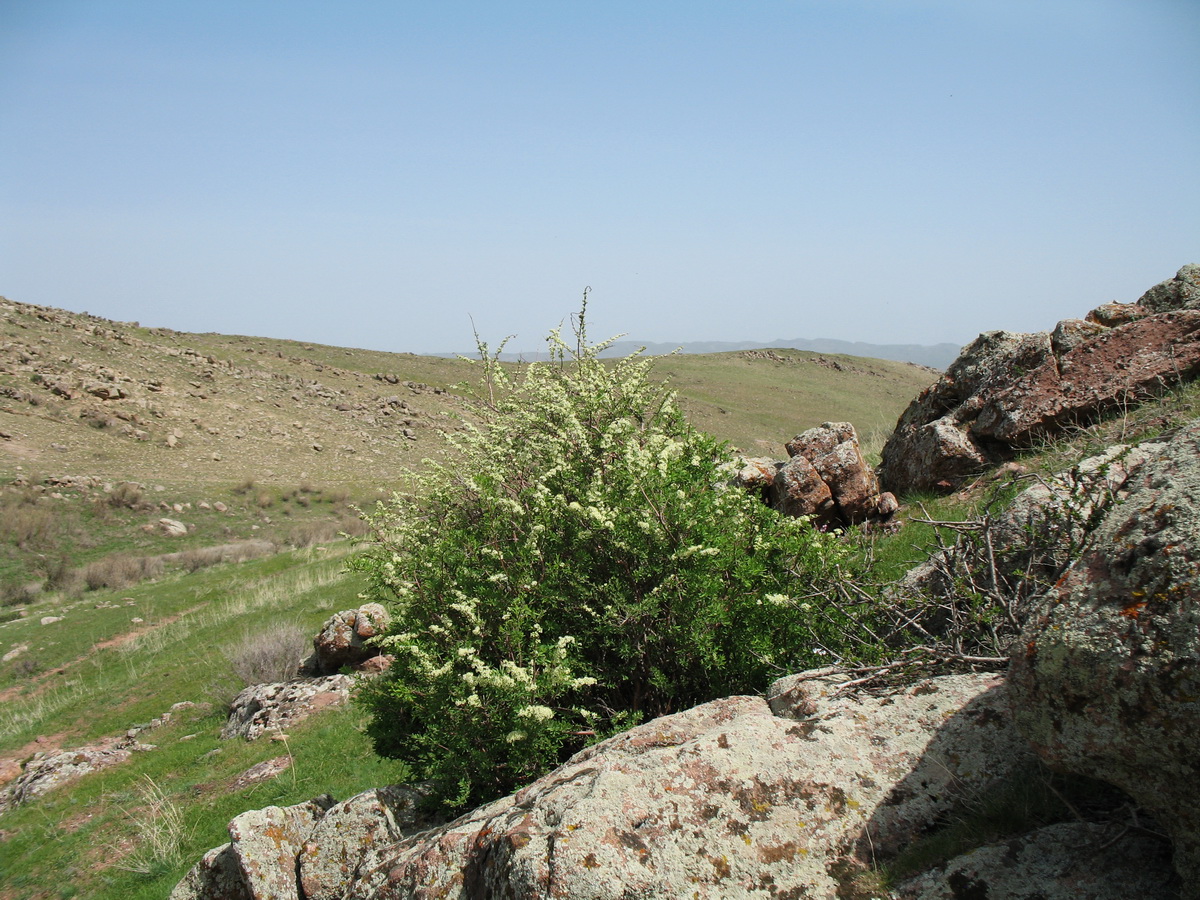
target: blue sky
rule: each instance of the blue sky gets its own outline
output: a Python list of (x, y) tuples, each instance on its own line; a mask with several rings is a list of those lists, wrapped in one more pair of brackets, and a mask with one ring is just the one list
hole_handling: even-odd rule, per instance
[(489, 340), (516, 333), (513, 349), (532, 349), (590, 287), (592, 336), (624, 332), (646, 342), (830, 337), (884, 343), (965, 342), (986, 329), (1039, 330), (1110, 300), (1130, 300), (1200, 254), (1200, 4), (1192, 0), (771, 0), (660, 2), (289, 2), (0, 0), (0, 293), (12, 299), (185, 330), (264, 335), (419, 353), (471, 348), (471, 322)]

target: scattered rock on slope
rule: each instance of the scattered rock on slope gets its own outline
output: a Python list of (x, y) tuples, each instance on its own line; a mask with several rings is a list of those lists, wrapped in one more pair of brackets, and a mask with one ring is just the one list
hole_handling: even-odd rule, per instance
[(229, 718), (221, 733), (222, 738), (242, 737), (252, 741), (265, 734), (281, 732), (318, 710), (346, 702), (354, 679), (349, 675), (336, 674), (319, 678), (300, 679), (288, 682), (252, 685), (240, 692), (232, 703)]

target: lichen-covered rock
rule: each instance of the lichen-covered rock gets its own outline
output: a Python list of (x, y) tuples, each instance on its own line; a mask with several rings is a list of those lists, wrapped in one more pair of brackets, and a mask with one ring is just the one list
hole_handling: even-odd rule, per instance
[(849, 435), (822, 453), (813, 452), (812, 462), (821, 478), (829, 487), (841, 520), (847, 524), (855, 524), (863, 522), (877, 513), (879, 502), (879, 488), (873, 471), (863, 458), (857, 438), (850, 423), (828, 423), (821, 428), (836, 428), (838, 424), (844, 425)]
[(1013, 380), (991, 395), (970, 424), (975, 437), (1021, 447), (1032, 440), (1057, 433), (1064, 425), (1091, 420), (1112, 409), (1135, 404), (1161, 392), (1165, 386), (1193, 379), (1200, 370), (1200, 309), (1157, 314), (1113, 328), (1085, 342), (1061, 358), (1053, 358)]
[(1136, 403), (1200, 374), (1200, 266), (1187, 266), (1173, 280), (1150, 290), (1138, 304), (1111, 304), (1093, 312), (1094, 321), (1066, 320), (1051, 334), (1020, 335), (990, 331), (968, 346), (938, 381), (909, 405), (883, 450), (879, 477), (885, 488), (894, 492), (954, 488), (969, 476), (1004, 459), (1013, 449), (1055, 434), (1068, 425), (1093, 420), (1110, 410)]
[(1200, 897), (1200, 809), (1189, 792), (1179, 788), (1200, 779), (1200, 624), (1200, 423), (1188, 427), (1124, 483), (1129, 497), (1111, 509), (1094, 537), (1095, 546), (1046, 597), (1027, 625), (1014, 653), (1011, 671), (1015, 720), (1042, 756), (1054, 766), (1111, 782), (1156, 815), (1175, 845), (1175, 865), (1193, 897)]
[(1106, 326), (1094, 321), (1075, 319), (1069, 319), (1058, 322), (1051, 334), (1051, 346), (1053, 352), (1058, 358), (1070, 352), (1087, 340), (1104, 332)]
[(334, 802), (326, 794), (301, 804), (283, 808), (273, 806), (246, 812), (234, 818), (228, 825), (231, 842), (210, 850), (172, 891), (168, 900), (298, 900), (302, 897), (297, 859), (304, 841)]
[(774, 460), (766, 457), (740, 458), (731, 480), (734, 486), (751, 492), (761, 492), (764, 497), (774, 482), (777, 471), (781, 464)]
[(251, 896), (231, 844), (227, 843), (209, 851), (204, 856), (173, 889), (167, 900), (251, 900)]
[(1038, 480), (1016, 497), (998, 517), (990, 535), (990, 544), (1003, 576), (1026, 576), (1031, 566), (1061, 568), (1077, 555), (1091, 530), (1095, 528), (1107, 509), (1126, 495), (1124, 488), (1129, 476), (1166, 447), (1162, 442), (1148, 442), (1137, 446), (1115, 445), (1096, 455), (1083, 460), (1068, 470)]
[(1154, 313), (1183, 309), (1200, 309), (1200, 265), (1189, 264), (1182, 267), (1174, 277), (1151, 288), (1138, 300), (1138, 305)]
[(251, 900), (300, 900), (297, 860), (305, 840), (333, 800), (327, 797), (321, 797), (295, 806), (281, 807), (272, 806), (244, 813), (234, 818), (229, 825), (232, 849)]
[(810, 461), (803, 456), (794, 456), (779, 469), (770, 491), (770, 505), (784, 514), (797, 517), (810, 516), (819, 523), (828, 524), (836, 519), (836, 511), (831, 491)]
[(414, 787), (395, 785), (364, 792), (327, 810), (305, 840), (299, 855), (300, 882), (305, 900), (340, 900), (364, 866), (370, 866), (381, 851), (406, 836), (434, 824), (420, 807), (424, 792)]
[(1113, 834), (1110, 829), (1084, 823), (1065, 823), (1048, 826), (999, 844), (986, 846), (954, 859), (942, 867), (902, 884), (895, 892), (899, 900), (999, 900), (1003, 898), (1033, 898), (1044, 900), (1170, 900), (1177, 897), (1168, 851), (1161, 840), (1132, 831)]
[(0, 791), (0, 811), (25, 803), (80, 777), (125, 762), (140, 745), (109, 739), (98, 744), (71, 749), (39, 752), (28, 761), (21, 772)]
[(1088, 313), (1086, 318), (1088, 322), (1094, 323), (1106, 328), (1118, 326), (1146, 316), (1149, 312), (1146, 308), (1137, 304), (1113, 302), (1101, 305)]
[(837, 679), (793, 679), (771, 691), (777, 715), (764, 699), (731, 697), (653, 721), (583, 751), (559, 769), (512, 796), (475, 811), (446, 826), (399, 841), (359, 874), (348, 896), (358, 898), (565, 898), (674, 897), (719, 898), (800, 896), (833, 899), (839, 889), (836, 860), (853, 851), (869, 824), (872, 840), (885, 847), (904, 842), (971, 793), (1031, 759), (1002, 714), (1003, 688), (998, 675), (935, 678), (888, 697), (839, 696)]
[(238, 694), (232, 704), (228, 720), (221, 733), (222, 738), (242, 737), (253, 741), (266, 733), (284, 731), (291, 725), (302, 720), (318, 710), (343, 703), (348, 699), (353, 680), (351, 676), (339, 674), (324, 677), (250, 686)]
[(852, 441), (857, 444), (857, 437), (853, 424), (846, 422), (827, 422), (816, 428), (809, 429), (784, 444), (789, 457), (804, 456), (813, 461), (833, 451), (835, 447), (848, 441)]
[(337, 673), (345, 667), (356, 667), (379, 654), (378, 648), (367, 645), (367, 641), (378, 634), (390, 619), (385, 608), (379, 603), (368, 603), (358, 608), (339, 612), (326, 621), (321, 631), (313, 640), (314, 653), (306, 665), (313, 675)]
[(902, 414), (893, 433), (883, 448), (879, 477), (885, 489), (896, 493), (950, 486), (986, 465), (989, 458), (988, 450), (977, 443), (964, 424), (970, 421), (990, 386), (1003, 383), (1016, 366), (1027, 371), (1039, 365), (1052, 353), (1049, 336), (1044, 334), (1027, 335), (1003, 331), (984, 332), (966, 347), (938, 381), (919, 395)]
[(874, 473), (863, 457), (853, 424), (846, 422), (828, 422), (795, 436), (785, 447), (792, 458), (784, 464), (762, 459), (748, 461), (734, 481), (741, 486), (754, 489), (763, 483), (768, 485), (766, 499), (771, 506), (787, 515), (811, 517), (819, 526), (832, 527), (860, 524), (872, 519), (886, 519), (896, 510), (895, 497), (882, 498)]
[(1134, 446), (1116, 445), (1053, 476), (1023, 476), (1034, 482), (1000, 512), (975, 521), (976, 528), (962, 531), (948, 548), (936, 551), (887, 588), (891, 597), (911, 610), (913, 625), (940, 639), (968, 617), (972, 598), (985, 594), (1004, 613), (990, 618), (988, 653), (1007, 655), (1045, 590), (1057, 581), (1088, 545), (1106, 510), (1126, 496), (1125, 481), (1166, 446), (1156, 441)]

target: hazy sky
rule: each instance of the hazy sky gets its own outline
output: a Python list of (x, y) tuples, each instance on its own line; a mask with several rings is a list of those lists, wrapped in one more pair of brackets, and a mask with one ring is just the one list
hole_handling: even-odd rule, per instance
[(360, 2), (173, 0), (0, 0), (0, 293), (12, 299), (185, 330), (251, 334), (414, 352), (469, 349), (472, 318), (486, 339), (517, 333), (512, 349), (534, 348), (591, 285), (592, 334), (657, 341), (835, 338), (893, 343), (965, 342), (986, 329), (1038, 330), (1109, 300), (1129, 300), (1200, 256), (1200, 7), (1198, 0), (619, 0)]

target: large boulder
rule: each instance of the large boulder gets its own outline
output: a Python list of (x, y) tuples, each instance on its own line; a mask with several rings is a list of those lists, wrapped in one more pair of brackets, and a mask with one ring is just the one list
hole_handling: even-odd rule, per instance
[(828, 422), (797, 435), (785, 445), (791, 459), (783, 463), (760, 458), (744, 460), (734, 476), (735, 483), (745, 489), (761, 493), (768, 504), (783, 513), (795, 517), (808, 516), (820, 527), (836, 527), (861, 524), (868, 521), (888, 518), (897, 508), (894, 497), (882, 496), (874, 473), (863, 457), (855, 429), (850, 422)]
[(954, 488), (968, 477), (1005, 458), (1015, 449), (1060, 432), (1067, 425), (1088, 421), (1161, 392), (1165, 387), (1194, 378), (1200, 371), (1200, 306), (1196, 284), (1200, 267), (1186, 265), (1175, 278), (1151, 289), (1133, 309), (1115, 310), (1110, 304), (1093, 311), (1090, 321), (1066, 320), (1050, 334), (985, 333), (967, 347), (941, 378), (908, 406), (883, 450), (880, 477), (884, 488), (897, 493)]
[(875, 847), (901, 846), (957, 804), (1031, 759), (1002, 712), (1006, 703), (1000, 678), (990, 674), (932, 679), (886, 698), (840, 693), (838, 679), (791, 678), (773, 688), (771, 700), (734, 696), (655, 720), (583, 751), (562, 767), (519, 792), (442, 827), (395, 844), (362, 871), (348, 896), (388, 898), (559, 897), (582, 898), (665, 897), (713, 898), (803, 896), (834, 898), (840, 888), (843, 858), (857, 853), (865, 829)]
[(340, 900), (363, 869), (382, 852), (408, 835), (436, 824), (420, 805), (425, 795), (419, 787), (389, 786), (364, 792), (330, 808), (310, 832), (301, 849), (298, 862), (302, 894), (305, 900)]
[(941, 676), (878, 697), (844, 688), (849, 677), (817, 672), (781, 679), (765, 698), (731, 697), (646, 723), (577, 754), (564, 766), (516, 793), (433, 829), (421, 818), (413, 789), (391, 788), (366, 793), (303, 818), (305, 837), (287, 810), (270, 810), (262, 828), (279, 839), (252, 859), (241, 846), (255, 843), (240, 816), (232, 847), (211, 852), (177, 889), (173, 900), (213, 896), (210, 879), (242, 873), (242, 885), (250, 882), (246, 866), (257, 865), (257, 884), (279, 884), (278, 898), (546, 898), (690, 897), (838, 897), (856, 856), (896, 850), (1001, 779), (1026, 771), (1033, 758), (1004, 713), (1008, 701), (1000, 675)]
[(265, 734), (280, 733), (318, 710), (345, 703), (348, 699), (353, 677), (342, 674), (331, 676), (249, 686), (237, 695), (232, 704), (228, 720), (221, 733), (221, 737), (226, 739), (241, 737), (249, 741), (255, 740)]
[(240, 814), (228, 824), (232, 852), (243, 878), (251, 900), (279, 900), (300, 896), (296, 861), (304, 841), (333, 801), (326, 795), (303, 803), (283, 808), (273, 806)]
[(897, 601), (917, 600), (906, 605), (915, 624), (939, 637), (970, 617), (956, 618), (950, 613), (970, 609), (973, 595), (983, 594), (1003, 603), (1008, 615), (993, 618), (989, 631), (994, 644), (989, 651), (1006, 654), (1033, 606), (1039, 603), (1041, 593), (1058, 579), (1082, 551), (1107, 509), (1127, 495), (1124, 485), (1132, 474), (1165, 447), (1162, 442), (1147, 442), (1137, 446), (1115, 445), (1053, 476), (1018, 476), (1022, 480), (1033, 480), (1003, 511), (964, 525), (956, 540), (915, 566), (889, 589)]
[(1016, 644), (1011, 670), (1015, 720), (1040, 754), (1053, 766), (1110, 781), (1155, 815), (1174, 842), (1176, 867), (1192, 897), (1200, 897), (1200, 809), (1185, 786), (1200, 779), (1200, 567), (1200, 425), (1189, 426), (1123, 484), (1128, 498), (1113, 507), (1094, 535), (1094, 548), (1046, 595)]
[(379, 655), (379, 650), (367, 643), (382, 631), (389, 621), (388, 613), (382, 605), (377, 603), (368, 603), (358, 608), (338, 612), (327, 620), (318, 635), (313, 639), (314, 653), (305, 663), (306, 669), (315, 675), (334, 674), (345, 668), (357, 668), (370, 659)]
[(1174, 277), (1151, 288), (1138, 300), (1138, 305), (1153, 313), (1185, 309), (1200, 309), (1200, 265), (1189, 264), (1182, 267)]

